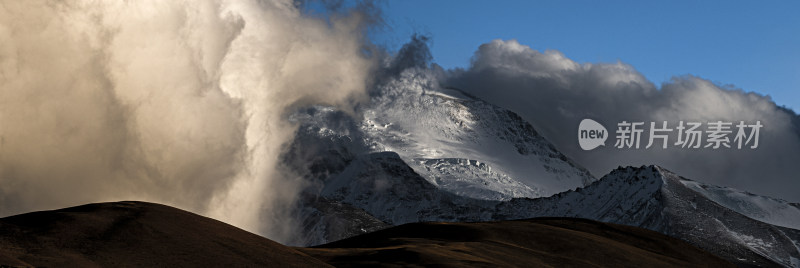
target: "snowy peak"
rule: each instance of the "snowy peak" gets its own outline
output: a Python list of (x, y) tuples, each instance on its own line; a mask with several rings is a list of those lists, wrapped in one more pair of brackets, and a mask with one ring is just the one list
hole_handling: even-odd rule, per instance
[(546, 198), (530, 199), (514, 199), (498, 207), (498, 217), (502, 219), (508, 218), (553, 216), (558, 217), (578, 217), (642, 227), (658, 231), (663, 231), (667, 228), (660, 212), (663, 208), (660, 199), (662, 186), (669, 173), (665, 170), (655, 166), (639, 167), (618, 168), (599, 180), (585, 187), (560, 193)]
[[(515, 113), (469, 96), (453, 88), (441, 88), (433, 74), (426, 70), (408, 69), (395, 79), (380, 87), (379, 93), (372, 98), (370, 107), (364, 111), (364, 120), (361, 126), (367, 136), (384, 150), (395, 152), (415, 170), (432, 183), (437, 184), (435, 176), (440, 175), (435, 167), (426, 164), (433, 160), (440, 167), (451, 159), (465, 159), (479, 161), (492, 169), (491, 179), (507, 178), (518, 182), (526, 187), (509, 192), (497, 192), (484, 196), (480, 195), (493, 188), (481, 187), (473, 182), (480, 182), (484, 177), (471, 175), (469, 171), (462, 175), (463, 181), (451, 185), (464, 185), (469, 187), (458, 189), (445, 188), (457, 193), (490, 200), (506, 200), (516, 197), (535, 197), (546, 196), (583, 186), (595, 180), (588, 171), (577, 165), (562, 154), (548, 141), (538, 134), (532, 126)], [(470, 192), (465, 189), (475, 189), (479, 192)]]
[(671, 184), (670, 188), (679, 187), (684, 187), (721, 206), (758, 221), (778, 226), (800, 230), (800, 207), (796, 204), (781, 199), (758, 195), (732, 188), (707, 184), (682, 177), (662, 167), (651, 165), (638, 168), (629, 167), (625, 168), (618, 168), (605, 177), (620, 179), (632, 185), (639, 181), (648, 179), (659, 180), (664, 184)]
[[(520, 211), (512, 211), (513, 207), (524, 207), (533, 208), (535, 216), (555, 216), (580, 217), (647, 228), (680, 238), (729, 260), (744, 265), (798, 267), (800, 258), (800, 231), (782, 227), (756, 220), (750, 215), (746, 215), (728, 207), (696, 190), (696, 188), (715, 189), (716, 186), (710, 186), (684, 178), (664, 168), (656, 166), (618, 168), (591, 185), (575, 191), (569, 191), (547, 198), (514, 200), (507, 205), (505, 211), (512, 210), (511, 217), (519, 215)], [(745, 207), (757, 206), (752, 203), (760, 200), (772, 200), (765, 197), (751, 197), (747, 199), (736, 199)]]
[[(738, 264), (754, 266), (775, 266), (798, 267), (800, 258), (800, 231), (770, 224), (730, 208), (717, 199), (710, 198), (695, 188), (716, 189), (715, 187), (692, 181), (659, 166), (618, 168), (586, 187), (557, 194), (550, 197), (534, 199), (520, 198), (499, 204), (494, 217), (498, 219), (516, 219), (528, 217), (577, 217), (647, 228), (680, 238)], [(737, 200), (741, 207), (760, 207), (757, 201), (772, 200), (767, 197), (751, 197)]]
[(412, 68), (375, 89), (369, 101), (358, 108), (355, 116), (328, 107), (318, 106), (301, 109), (289, 117), (300, 126), (296, 138), (284, 157), (285, 163), (310, 179), (317, 189), (346, 168), (358, 156), (382, 152), (393, 152), (420, 176), (431, 184), (456, 195), (479, 199), (501, 201), (522, 197), (541, 197), (584, 186), (596, 180), (591, 174), (562, 154), (527, 122), (515, 113), (469, 96), (455, 89), (441, 88), (433, 74), (428, 70)]

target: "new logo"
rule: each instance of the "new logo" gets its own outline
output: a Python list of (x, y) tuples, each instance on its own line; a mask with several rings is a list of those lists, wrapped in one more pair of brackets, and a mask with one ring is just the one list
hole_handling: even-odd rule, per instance
[(608, 132), (606, 128), (602, 125), (594, 120), (588, 119), (583, 119), (579, 125), (578, 134), (578, 138), (580, 147), (584, 150), (591, 150), (596, 148), (602, 145), (605, 146), (605, 142), (608, 137)]

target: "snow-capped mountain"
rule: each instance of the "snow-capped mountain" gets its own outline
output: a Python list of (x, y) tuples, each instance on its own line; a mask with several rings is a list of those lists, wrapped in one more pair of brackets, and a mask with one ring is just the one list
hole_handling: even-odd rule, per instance
[(721, 205), (686, 185), (691, 184), (705, 185), (677, 175), (657, 166), (619, 168), (591, 185), (544, 198), (517, 198), (506, 201), (484, 200), (461, 196), (440, 189), (429, 183), (404, 163), (397, 154), (388, 152), (369, 155), (355, 160), (347, 169), (325, 186), (322, 195), (326, 198), (358, 207), (381, 220), (394, 225), (411, 222), (430, 221), (450, 221), (454, 222), (504, 220), (540, 217), (577, 217), (641, 227), (661, 232), (684, 240), (733, 262), (744, 265), (797, 267), (800, 263), (800, 231), (759, 221)]
[(319, 106), (305, 108), (290, 116), (300, 126), (295, 140), (283, 158), (287, 166), (304, 175), (308, 186), (298, 216), (303, 219), (305, 234), (301, 245), (318, 244), (403, 223), (426, 221), (481, 221), (515, 219), (550, 216), (586, 218), (647, 228), (680, 238), (729, 260), (744, 265), (799, 267), (800, 263), (800, 233), (797, 229), (798, 205), (779, 200), (688, 180), (657, 166), (618, 169), (598, 180), (562, 154), (527, 123), (513, 112), (492, 105), (456, 90), (440, 88), (429, 70), (411, 68), (381, 86), (371, 97), (370, 101), (350, 112)]
[(518, 197), (538, 197), (547, 196), (586, 185), (596, 180), (588, 171), (571, 161), (534, 130), (532, 126), (515, 113), (463, 94), (457, 90), (440, 88), (431, 70), (411, 68), (377, 89), (367, 104), (357, 110), (356, 116), (326, 107), (317, 106), (304, 109), (291, 116), (300, 126), (298, 135), (287, 156), (287, 161), (298, 170), (310, 171), (313, 179), (322, 179), (341, 171), (345, 164), (359, 155), (388, 151), (397, 153), (403, 161), (430, 183), (439, 188), (459, 195), (488, 200), (507, 200)]
[(372, 100), (372, 106), (364, 112), (363, 130), (383, 150), (395, 152), (416, 171), (434, 185), (460, 195), (489, 200), (506, 200), (517, 197), (542, 197), (583, 186), (595, 180), (588, 171), (577, 165), (562, 154), (549, 142), (536, 132), (531, 125), (515, 113), (464, 94), (458, 90), (441, 88), (429, 70), (409, 69), (380, 88), (379, 93)]
[(324, 188), (322, 195), (329, 199), (359, 207), (379, 219), (393, 225), (423, 221), (451, 221), (456, 222), (519, 219), (538, 217), (577, 217), (641, 227), (661, 232), (684, 240), (736, 263), (763, 267), (776, 266), (797, 267), (800, 263), (800, 231), (759, 221), (721, 205), (686, 185), (705, 185), (676, 175), (662, 168), (655, 166), (636, 168), (629, 167), (616, 170), (591, 185), (545, 198), (518, 198), (507, 201), (482, 200), (458, 195), (442, 190), (427, 182), (409, 167), (395, 153), (377, 153), (358, 159)]
[[(451, 203), (438, 200), (452, 200), (468, 197), (469, 202), (490, 204), (519, 197), (536, 197), (547, 196), (586, 185), (596, 180), (590, 173), (567, 158), (515, 113), (463, 94), (457, 90), (441, 88), (429, 69), (410, 68), (385, 82), (372, 93), (369, 101), (356, 108), (355, 113), (338, 110), (324, 106), (313, 106), (300, 109), (289, 117), (299, 125), (296, 137), (284, 156), (284, 164), (305, 177), (307, 188), (296, 213), (304, 223), (305, 234), (297, 244), (316, 244), (341, 238), (329, 230), (340, 228), (330, 226), (331, 219), (321, 220), (324, 214), (318, 209), (309, 209), (321, 203), (326, 208), (351, 205), (358, 209), (363, 209), (380, 220), (392, 224), (411, 222), (431, 218), (424, 215), (442, 209), (442, 215), (456, 215), (471, 211), (475, 205), (471, 203), (462, 207), (446, 205), (442, 208), (427, 207), (416, 202), (390, 201), (388, 196), (374, 195), (385, 200), (373, 200), (357, 206), (353, 197), (335, 191), (346, 190), (353, 193), (356, 189), (374, 193), (383, 188), (398, 189), (418, 187), (411, 192), (415, 194), (425, 193), (438, 201), (428, 203), (437, 206)], [(386, 180), (378, 180), (369, 188), (358, 183), (359, 176), (375, 179), (382, 173)], [(362, 222), (374, 222), (363, 218), (361, 214), (348, 208), (351, 213), (340, 213), (344, 217), (362, 218)], [(383, 166), (405, 167), (403, 174), (382, 170)], [(395, 213), (396, 217), (376, 214), (406, 209), (403, 213)], [(465, 215), (449, 219), (479, 219)], [(371, 225), (373, 229), (381, 226), (377, 223)]]
[[(789, 267), (800, 267), (800, 231), (763, 222), (729, 208), (708, 197), (696, 188), (714, 189), (721, 188), (704, 184), (684, 178), (658, 166), (618, 168), (591, 185), (574, 191), (569, 191), (546, 198), (532, 199), (517, 199), (499, 204), (495, 219), (517, 218), (529, 211), (529, 216), (579, 217), (646, 228), (680, 238), (717, 255), (739, 264), (766, 267), (778, 265)], [(743, 198), (736, 199), (745, 207), (749, 207), (768, 197), (750, 196), (751, 202)], [(728, 189), (731, 193), (737, 191)]]

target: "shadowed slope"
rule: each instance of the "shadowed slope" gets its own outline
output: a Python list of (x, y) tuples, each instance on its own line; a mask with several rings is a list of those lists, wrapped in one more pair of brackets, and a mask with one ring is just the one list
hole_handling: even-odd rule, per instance
[(472, 223), (414, 223), (390, 228), (313, 248), (291, 248), (221, 222), (168, 206), (142, 202), (118, 202), (85, 205), (58, 210), (35, 212), (0, 219), (0, 266), (77, 267), (301, 267), (356, 266), (477, 266), (526, 267), (549, 266), (613, 267), (628, 266), (642, 267), (697, 266), (725, 267), (731, 264), (680, 240), (640, 228), (572, 218), (543, 218), (527, 220)]
[(118, 202), (86, 205), (51, 211), (34, 212), (0, 219), (0, 265), (63, 267), (218, 267), (273, 266), (326, 267), (324, 263), (283, 245), (216, 220), (167, 206), (142, 202)]
[(539, 218), (527, 220), (475, 223), (412, 223), (323, 245), (318, 247), (299, 250), (339, 267), (368, 265), (385, 266), (421, 265), (426, 266), (465, 266), (534, 267), (548, 266), (563, 267), (734, 267), (730, 263), (679, 240), (656, 232), (640, 228), (573, 218)]

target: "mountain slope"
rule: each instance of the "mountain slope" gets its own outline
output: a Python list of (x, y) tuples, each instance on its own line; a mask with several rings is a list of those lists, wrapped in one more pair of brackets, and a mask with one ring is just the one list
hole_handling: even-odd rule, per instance
[(557, 218), (544, 218), (527, 220), (473, 223), (416, 223), (404, 225), (312, 248), (299, 249), (303, 252), (339, 267), (369, 266), (388, 267), (416, 265), (428, 267), (434, 266), (455, 267), (475, 266), (486, 267), (717, 267), (734, 267), (731, 263), (691, 246), (680, 240), (639, 228), (579, 219)]
[(705, 184), (693, 181), (683, 180), (682, 183), (686, 186), (721, 205), (733, 210), (741, 214), (757, 220), (779, 226), (795, 229), (800, 229), (800, 204), (787, 202), (787, 201), (775, 198), (761, 196), (727, 187), (723, 187)]
[(535, 131), (531, 125), (514, 113), (463, 94), (456, 90), (440, 88), (430, 71), (412, 68), (380, 86), (366, 103), (358, 108), (356, 116), (326, 107), (319, 106), (300, 109), (290, 118), (300, 126), (296, 139), (283, 159), (286, 164), (307, 175), (312, 181), (325, 179), (341, 171), (358, 155), (388, 151), (397, 153), (403, 161), (427, 181), (443, 190), (471, 198), (490, 200), (507, 200), (517, 197), (542, 197), (583, 186), (596, 180), (589, 172), (571, 161)]
[(320, 196), (304, 196), (298, 207), (297, 212), (304, 221), (302, 222), (303, 230), (294, 240), (288, 243), (290, 245), (314, 245), (323, 244), (329, 241), (334, 241), (391, 227), (392, 226), (380, 220), (363, 210), (355, 207), (349, 204), (330, 200)]
[(529, 212), (525, 217), (537, 216), (577, 217), (641, 227), (661, 232), (684, 240), (729, 260), (742, 265), (754, 265), (764, 267), (777, 266), (800, 267), (800, 234), (797, 230), (773, 225), (753, 219), (717, 203), (687, 185), (702, 185), (656, 166), (644, 166), (639, 168), (618, 168), (594, 183), (577, 191), (570, 191), (546, 198), (534, 199), (518, 199), (503, 203), (497, 207), (498, 214), (493, 217), (500, 219), (512, 219)]
[(341, 267), (365, 265), (378, 266), (493, 266), (527, 267), (541, 265), (574, 265), (602, 267), (639, 266), (654, 267), (683, 266), (730, 267), (730, 263), (673, 238), (639, 228), (575, 219), (539, 219), (515, 221), (475, 223), (421, 223), (394, 227), (315, 248), (291, 248), (215, 220), (163, 205), (141, 202), (117, 202), (86, 205), (51, 211), (34, 212), (0, 219), (0, 267), (280, 267), (328, 267), (332, 264)]
[(362, 209), (384, 222), (394, 225), (423, 221), (480, 221), (491, 220), (494, 207), (502, 201), (477, 199), (458, 195), (440, 188), (432, 184), (409, 167), (398, 154), (391, 152), (383, 152), (364, 155), (352, 161), (348, 167), (340, 173), (327, 180), (324, 187), (320, 192), (321, 196), (333, 201), (349, 204)]
[(329, 267), (325, 263), (270, 240), (218, 221), (164, 205), (141, 202), (118, 202), (85, 205), (57, 210), (28, 213), (0, 219), (0, 265), (48, 267), (199, 267), (203, 266), (220, 267), (268, 267), (273, 266), (296, 267)]
[[(585, 185), (595, 180), (589, 173), (556, 150), (554, 146), (535, 131), (532, 126), (515, 113), (467, 95), (455, 89), (441, 88), (432, 73), (426, 70), (409, 69), (379, 88), (380, 93), (372, 98), (370, 107), (364, 111), (363, 130), (385, 150), (396, 152), (418, 173), (442, 189), (457, 192), (461, 195), (480, 199), (505, 200), (516, 197), (537, 197), (546, 196)], [(456, 176), (450, 175), (447, 168), (442, 166), (455, 166), (457, 171), (462, 166), (470, 166), (467, 172), (457, 172)], [(498, 192), (500, 196), (489, 196), (480, 192)]]

